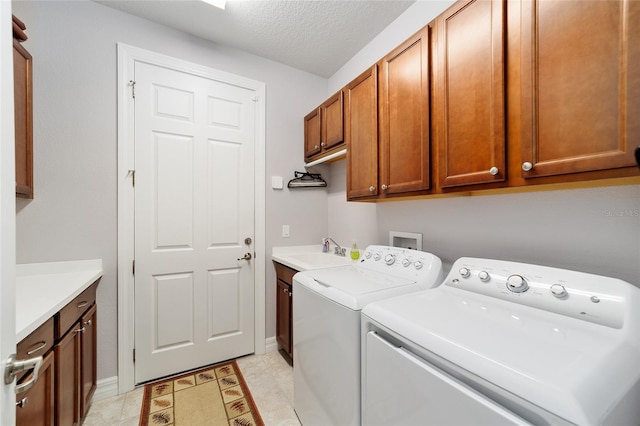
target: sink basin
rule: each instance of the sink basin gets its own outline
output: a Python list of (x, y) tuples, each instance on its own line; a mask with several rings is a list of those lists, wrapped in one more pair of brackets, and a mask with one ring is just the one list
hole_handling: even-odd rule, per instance
[(351, 264), (352, 260), (349, 258), (327, 253), (303, 253), (299, 254), (292, 254), (288, 255), (292, 260), (306, 264), (314, 268), (337, 266), (346, 265)]

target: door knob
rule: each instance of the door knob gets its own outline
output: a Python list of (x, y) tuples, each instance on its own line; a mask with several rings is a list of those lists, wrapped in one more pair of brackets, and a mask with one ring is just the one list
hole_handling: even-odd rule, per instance
[(252, 259), (252, 257), (251, 253), (244, 253), (246, 254), (242, 257), (237, 259), (238, 261), (243, 260), (248, 260)]
[(17, 394), (25, 391), (31, 388), (38, 378), (40, 368), (44, 358), (40, 356), (24, 360), (16, 360), (14, 353), (6, 360), (4, 378), (5, 384), (9, 384), (13, 382), (18, 374), (32, 370), (33, 374), (31, 378), (25, 382), (20, 384), (15, 387), (15, 393)]

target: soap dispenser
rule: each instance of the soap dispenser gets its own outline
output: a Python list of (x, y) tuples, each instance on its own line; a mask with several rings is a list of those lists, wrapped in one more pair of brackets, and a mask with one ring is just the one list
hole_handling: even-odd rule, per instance
[(358, 260), (360, 256), (359, 251), (355, 242), (354, 242), (351, 249), (350, 254), (350, 256), (352, 260)]

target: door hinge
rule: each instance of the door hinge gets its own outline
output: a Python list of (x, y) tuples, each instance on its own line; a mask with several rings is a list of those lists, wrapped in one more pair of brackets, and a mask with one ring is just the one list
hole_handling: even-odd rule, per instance
[(135, 260), (133, 260), (132, 263), (132, 274), (135, 275)]
[(135, 88), (136, 82), (135, 80), (131, 80), (130, 79), (129, 84), (132, 88), (132, 98), (135, 99)]
[(132, 352), (133, 352), (133, 361), (135, 364), (136, 358), (136, 352), (135, 347)]

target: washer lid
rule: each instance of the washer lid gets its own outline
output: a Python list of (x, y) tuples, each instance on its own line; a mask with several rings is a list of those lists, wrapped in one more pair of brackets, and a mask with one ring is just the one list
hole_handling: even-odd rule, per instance
[(416, 281), (367, 269), (357, 265), (312, 270), (300, 272), (294, 276), (294, 288), (296, 283), (304, 286), (324, 296), (353, 310), (360, 310), (367, 304), (377, 300), (417, 291), (421, 289)]
[(640, 378), (640, 350), (636, 344), (631, 343), (623, 330), (592, 323), (445, 286), (436, 288), (371, 304), (363, 310), (363, 314), (427, 351), (425, 357), (431, 352), (500, 387), (571, 422), (578, 424), (600, 424), (607, 413)]

